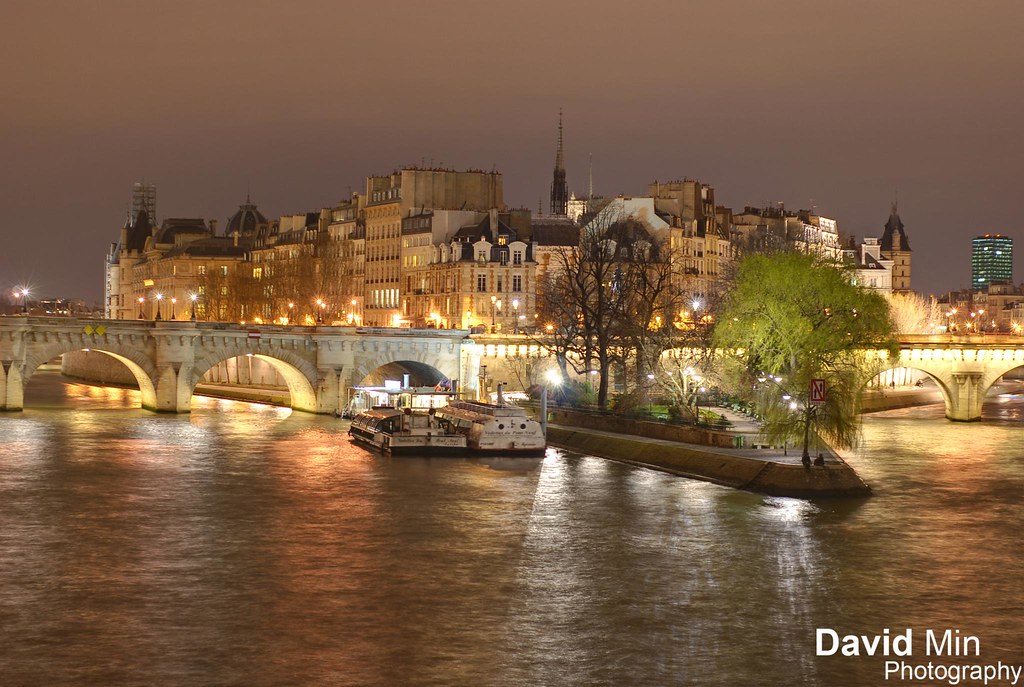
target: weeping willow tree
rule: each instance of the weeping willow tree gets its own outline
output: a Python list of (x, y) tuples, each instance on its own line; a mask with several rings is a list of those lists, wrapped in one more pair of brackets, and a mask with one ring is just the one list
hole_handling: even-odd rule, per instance
[[(764, 433), (772, 441), (794, 441), (801, 446), (804, 463), (809, 464), (812, 433), (817, 432), (834, 446), (847, 449), (858, 440), (861, 389), (879, 370), (878, 359), (864, 354), (868, 350), (883, 350), (896, 354), (895, 329), (888, 304), (883, 297), (852, 284), (848, 274), (813, 256), (794, 253), (748, 255), (739, 265), (733, 290), (728, 294), (715, 331), (716, 346), (731, 352), (733, 374), (739, 388), (765, 420)], [(824, 404), (812, 403), (810, 389), (812, 380), (825, 380), (826, 393)]]

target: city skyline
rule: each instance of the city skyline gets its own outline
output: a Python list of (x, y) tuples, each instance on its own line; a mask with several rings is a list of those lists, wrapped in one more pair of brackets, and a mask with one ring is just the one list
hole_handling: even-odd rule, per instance
[[(726, 9), (668, 5), (638, 9), (635, 19), (649, 52), (603, 54), (620, 30), (603, 4), (584, 15), (565, 7), (524, 7), (532, 22), (505, 22), (493, 8), (392, 9), (386, 14), (309, 4), (297, 11), (256, 4), (243, 13), (227, 5), (197, 11), (107, 6), (94, 34), (78, 30), (91, 12), (69, 4), (59, 13), (22, 5), (10, 12), (14, 37), (1, 49), (8, 64), (22, 65), (0, 77), (11, 106), (2, 114), (4, 158), (19, 162), (3, 170), (8, 246), (0, 260), (0, 273), (9, 284), (29, 283), (39, 295), (99, 298), (103, 288), (94, 266), (117, 236), (132, 183), (143, 179), (158, 186), (160, 218), (199, 216), (224, 222), (249, 193), (267, 217), (324, 208), (358, 189), (364, 176), (416, 164), (503, 171), (508, 203), (533, 209), (549, 195), (559, 107), (564, 111), (568, 190), (583, 195), (592, 154), (595, 193), (639, 195), (653, 179), (694, 178), (715, 187), (719, 203), (734, 209), (783, 201), (788, 209), (811, 208), (836, 219), (845, 235), (880, 236), (895, 195), (915, 253), (914, 289), (935, 294), (970, 285), (969, 241), (987, 232), (1019, 237), (1013, 194), (1023, 143), (1015, 125), (1024, 101), (1010, 76), (1024, 60), (1011, 41), (1024, 12), (1009, 2), (993, 6), (1001, 18), (922, 3), (834, 8), (826, 14), (796, 2), (768, 11), (739, 3)], [(354, 31), (332, 33), (336, 27), (365, 26), (377, 30), (389, 22), (393, 44), (382, 50)], [(279, 27), (302, 26), (302, 50), (264, 50), (294, 33)], [(425, 46), (408, 42), (418, 27), (449, 37)], [(496, 37), (520, 49), (477, 53)], [(699, 29), (703, 21), (731, 28), (725, 36)], [(427, 63), (414, 72), (406, 68), (413, 55)], [(767, 51), (755, 35), (776, 37)], [(159, 31), (134, 30), (157, 21)], [(375, 56), (361, 69), (360, 54)], [(1024, 273), (1018, 251), (1014, 273)]]

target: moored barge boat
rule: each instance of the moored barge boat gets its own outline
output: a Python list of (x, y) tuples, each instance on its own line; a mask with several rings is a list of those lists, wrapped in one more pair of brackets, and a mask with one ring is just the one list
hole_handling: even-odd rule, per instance
[(466, 452), (467, 437), (453, 428), (448, 421), (438, 416), (434, 409), (411, 408), (397, 408), (385, 406), (370, 409), (358, 414), (352, 421), (348, 433), (354, 440), (386, 453), (423, 455), (437, 453), (447, 455), (460, 455)]
[(451, 400), (447, 406), (437, 409), (435, 417), (445, 422), (455, 431), (465, 436), (470, 453), (524, 455), (543, 455), (546, 448), (546, 438), (541, 424), (529, 417), (524, 409), (512, 405), (464, 400)]

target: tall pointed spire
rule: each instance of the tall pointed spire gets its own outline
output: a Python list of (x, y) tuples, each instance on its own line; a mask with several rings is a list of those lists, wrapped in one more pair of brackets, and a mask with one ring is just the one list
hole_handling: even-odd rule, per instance
[(555, 165), (550, 197), (550, 211), (552, 215), (567, 215), (568, 191), (564, 161), (564, 151), (562, 112), (560, 108), (559, 113), (558, 136)]
[(593, 158), (592, 153), (589, 154), (588, 177), (588, 200), (592, 200), (594, 196), (593, 193)]
[(563, 114), (560, 107), (559, 113), (558, 136), (555, 169), (558, 170), (564, 170), (564, 157), (563, 134)]

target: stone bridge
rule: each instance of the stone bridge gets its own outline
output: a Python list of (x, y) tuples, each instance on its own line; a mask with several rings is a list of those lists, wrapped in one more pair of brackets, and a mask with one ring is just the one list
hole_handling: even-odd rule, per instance
[[(867, 357), (882, 361), (882, 371), (904, 367), (919, 370), (934, 380), (945, 400), (947, 419), (959, 421), (980, 421), (983, 401), (991, 386), (1009, 371), (1024, 365), (1024, 337), (1008, 335), (984, 335), (962, 336), (936, 335), (932, 336), (904, 336), (899, 340), (899, 356), (893, 357), (886, 352), (866, 351)], [(485, 335), (476, 337), (466, 347), (466, 356), (478, 369), (481, 363), (488, 365), (492, 371), (508, 379), (515, 378), (509, 372), (507, 362), (515, 358), (543, 358), (547, 354), (538, 342), (527, 337)]]
[(897, 357), (889, 356), (887, 352), (868, 352), (869, 357), (882, 358), (885, 369), (906, 368), (918, 370), (929, 376), (939, 388), (945, 401), (947, 418), (956, 421), (976, 421), (981, 419), (982, 406), (989, 389), (1005, 374), (1018, 367), (1024, 366), (1024, 339), (1018, 336), (995, 335), (952, 336), (948, 335), (904, 335), (899, 342), (900, 349)]
[(424, 330), (348, 327), (254, 326), (209, 322), (82, 319), (14, 316), (0, 319), (0, 410), (14, 411), (23, 409), (24, 387), (39, 366), (65, 353), (82, 350), (101, 352), (123, 362), (137, 379), (144, 408), (160, 412), (189, 413), (194, 388), (208, 370), (226, 359), (250, 355), (270, 363), (287, 382), (293, 408), (314, 413), (332, 413), (347, 400), (347, 389), (360, 383), (369, 373), (388, 363), (411, 362), (429, 366), (446, 378), (475, 380), (476, 370), (463, 370), (463, 348), (468, 331), (460, 330)]

